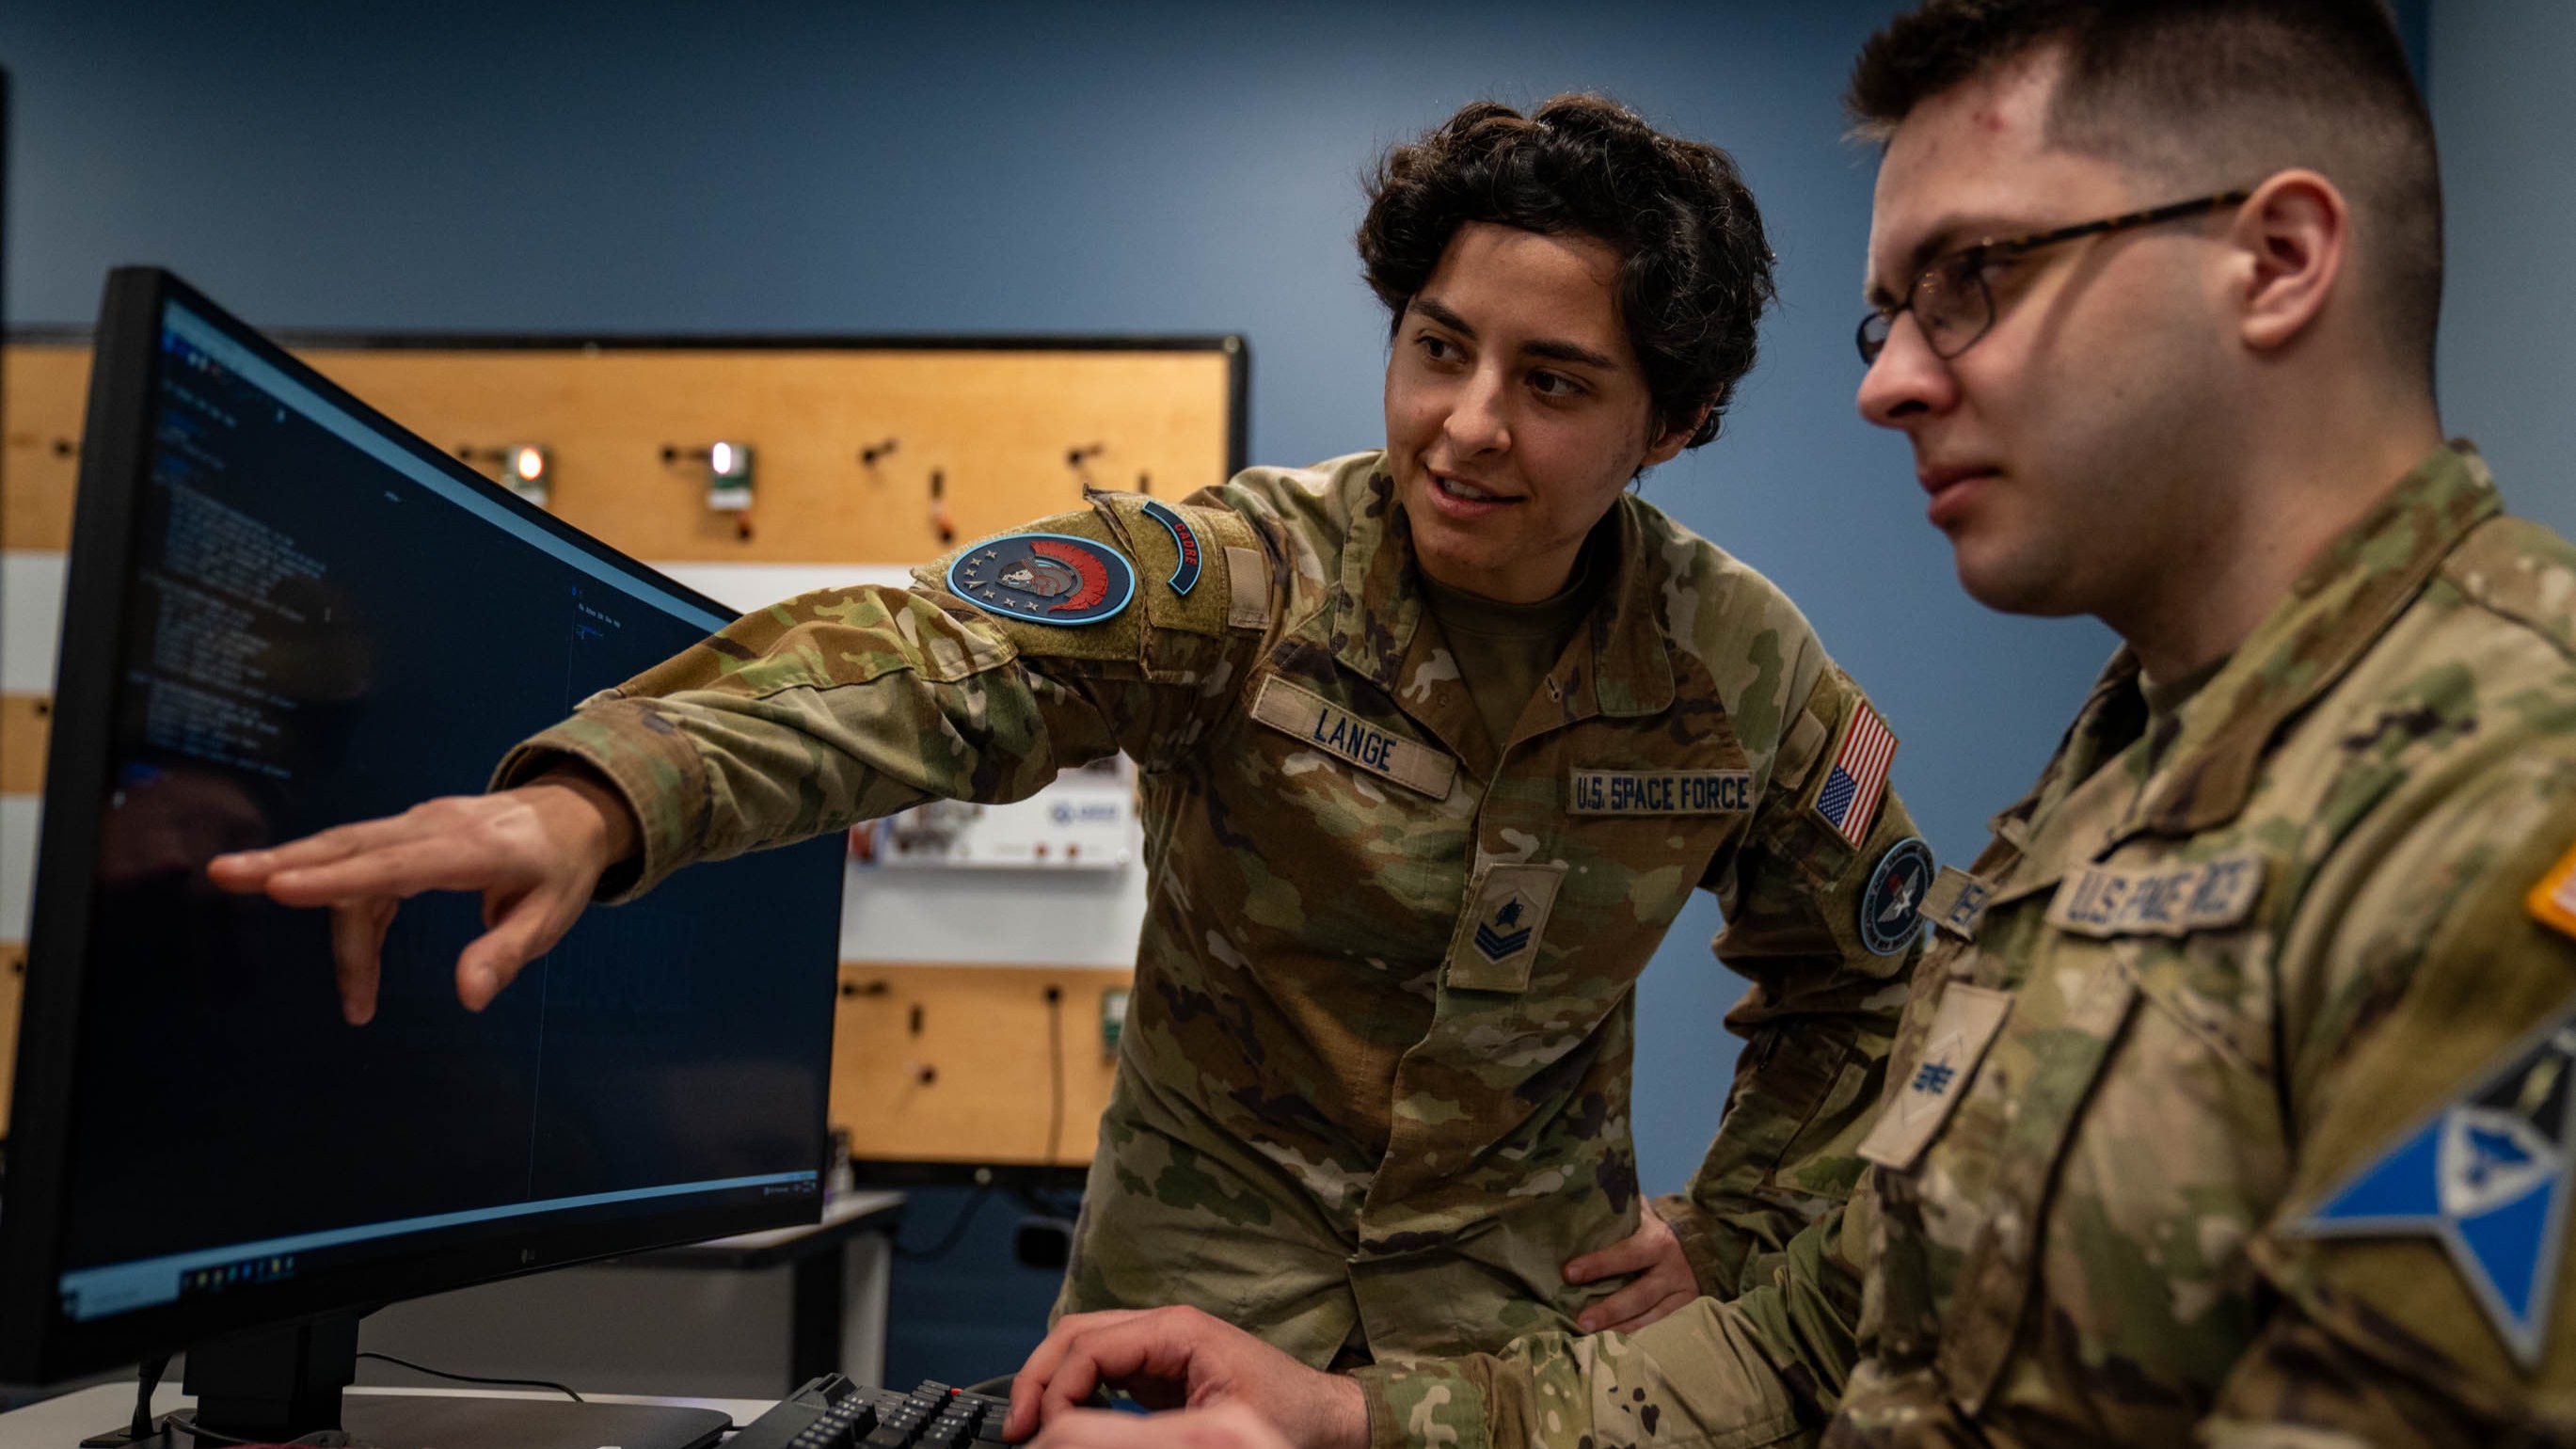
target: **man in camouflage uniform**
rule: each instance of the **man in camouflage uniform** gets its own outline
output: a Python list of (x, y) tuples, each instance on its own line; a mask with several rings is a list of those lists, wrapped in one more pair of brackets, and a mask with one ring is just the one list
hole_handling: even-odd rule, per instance
[[(1295, 1444), (1624, 1446), (2045, 1444), (2358, 1446), (2568, 1443), (2576, 1435), (2576, 1276), (2562, 1250), (2576, 1142), (2576, 547), (2503, 513), (2492, 479), (2466, 443), (2442, 444), (2430, 393), (2440, 210), (2429, 128), (2383, 10), (2338, 0), (2037, 4), (1934, 0), (1871, 43), (1854, 78), (1854, 111), (1886, 138), (1872, 234), (1863, 413), (1906, 434), (1966, 588), (1997, 608), (2100, 614), (2125, 637), (2046, 771), (1967, 871), (1944, 870), (1924, 903), (1936, 940), (1918, 968), (1863, 1186), (1730, 1304), (1706, 1300), (1633, 1334), (1531, 1336), (1496, 1354), (1311, 1375), (1177, 1311), (1065, 1322), (1024, 1372), (1014, 1428), (1062, 1421), (1069, 1446), (1090, 1428), (1062, 1407), (1099, 1377), (1257, 1408)], [(1217, 1426), (1208, 1444), (1272, 1442)]]
[[(1122, 751), (1138, 762), (1151, 886), (1135, 994), (1062, 1303), (1068, 1311), (1185, 1302), (1245, 1325), (1308, 1364), (1477, 1350), (1593, 1315), (1637, 1323), (1703, 1291), (1734, 1291), (1750, 1264), (1846, 1197), (1902, 999), (1931, 862), (1884, 782), (1894, 738), (1777, 590), (1624, 489), (1637, 472), (1713, 435), (1770, 284), (1758, 219), (1723, 153), (1660, 136), (1606, 102), (1574, 96), (1527, 117), (1484, 105), (1388, 160), (1361, 243), (1400, 326), (1388, 381), (1389, 448), (1300, 471), (1256, 469), (1175, 507), (1125, 494), (969, 547), (919, 572), (915, 590), (825, 590), (753, 614), (521, 745), (497, 770), (494, 797), (441, 804), (216, 867), (226, 885), (339, 906), (353, 1016), (372, 1005), (373, 946), (395, 896), (422, 884), (489, 889), (557, 932), (590, 893), (623, 901), (677, 869), (942, 798), (1023, 799), (1063, 769)], [(1628, 1119), (1634, 978), (1694, 887), (1716, 892), (1729, 922), (1716, 951), (1755, 982), (1728, 1024), (1752, 1039), (1698, 1190), (1664, 1205), (1671, 1231), (1641, 1219)], [(523, 891), (486, 821), (569, 795), (573, 824), (532, 829), (544, 853), (614, 868)], [(1680, 297), (1622, 299), (1615, 283), (1631, 217), (1650, 206), (1702, 253), (1653, 270)], [(508, 917), (460, 963), (460, 990), (476, 1005), (543, 942)], [(1564, 1268), (1636, 1237), (1659, 1243), (1660, 1305)], [(1472, 177), (1528, 173), (1541, 195), (1486, 196)], [(419, 868), (421, 849), (459, 851), (470, 870)], [(1528, 668), (1500, 701), (1492, 677)]]

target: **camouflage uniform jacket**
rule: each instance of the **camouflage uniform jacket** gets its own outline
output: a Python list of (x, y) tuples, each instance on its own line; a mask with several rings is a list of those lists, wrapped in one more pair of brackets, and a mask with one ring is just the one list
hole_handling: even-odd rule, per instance
[[(641, 821), (641, 858), (603, 894), (639, 892), (669, 870), (944, 797), (1025, 798), (1062, 769), (1124, 749), (1139, 765), (1150, 889), (1133, 999), (1061, 1309), (1194, 1303), (1321, 1365), (1349, 1346), (1382, 1355), (1490, 1349), (1517, 1332), (1557, 1327), (1613, 1285), (1565, 1286), (1561, 1262), (1631, 1232), (1639, 1213), (1628, 1116), (1633, 980), (1694, 887), (1715, 890), (1730, 924), (1715, 949), (1755, 984), (1729, 1023), (1752, 1038), (1701, 1195), (1672, 1207), (1706, 1280), (1730, 1290), (1748, 1259), (1777, 1249), (1859, 1178), (1854, 1148), (1893, 1037), (1910, 951), (1872, 952), (1856, 922), (1865, 875), (1913, 827), (1891, 794), (1857, 849), (1812, 809), (1837, 734), (1867, 706), (1771, 585), (1631, 496), (1606, 519), (1611, 574), (1598, 602), (1503, 744), (1490, 740), (1420, 595), (1392, 487), (1369, 453), (1304, 471), (1254, 470), (1175, 509), (1117, 494), (1036, 528), (1107, 544), (1135, 564), (1136, 603), (1085, 628), (1026, 622), (950, 594), (946, 565), (921, 570), (917, 590), (825, 590), (753, 614), (520, 747), (498, 778), (527, 779), (554, 750), (581, 756), (621, 788)], [(1010, 534), (958, 555), (998, 558)]]
[[(1967, 872), (1944, 871), (1924, 903), (1935, 928), (1890, 1068), (1891, 1096), (1862, 1150), (1875, 1165), (1850, 1205), (1800, 1236), (1765, 1284), (1730, 1305), (1704, 1301), (1633, 1336), (1532, 1338), (1498, 1356), (1365, 1372), (1376, 1442), (1569, 1446), (1827, 1444), (2297, 1445), (2565, 1443), (2576, 1437), (2576, 1296), (2555, 1246), (2569, 1188), (2568, 1058), (2576, 1053), (2576, 856), (2576, 751), (2576, 549), (2541, 528), (2503, 516), (2482, 462), (2458, 444), (2414, 471), (2322, 557), (2213, 678), (2169, 716), (2150, 716), (2126, 651), (2106, 671), (2033, 794), (1996, 819), (1994, 841)], [(2554, 889), (2560, 927), (2543, 924), (2537, 882)]]

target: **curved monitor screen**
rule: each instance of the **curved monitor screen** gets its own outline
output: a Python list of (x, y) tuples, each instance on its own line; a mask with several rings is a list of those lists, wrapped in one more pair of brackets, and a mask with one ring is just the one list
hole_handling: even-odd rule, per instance
[(48, 1378), (243, 1327), (666, 1242), (813, 1218), (818, 1206), (842, 870), (836, 838), (683, 871), (633, 905), (595, 910), (479, 1015), (457, 1004), (457, 953), (480, 929), (478, 898), (441, 892), (405, 902), (384, 944), (380, 1004), (371, 1024), (347, 1025), (335, 994), (327, 914), (213, 891), (202, 872), (210, 856), (479, 789), (514, 742), (728, 622), (714, 603), (568, 529), (398, 429), (160, 272), (114, 276), (93, 385), (54, 721), (0, 1273), (0, 1376)]

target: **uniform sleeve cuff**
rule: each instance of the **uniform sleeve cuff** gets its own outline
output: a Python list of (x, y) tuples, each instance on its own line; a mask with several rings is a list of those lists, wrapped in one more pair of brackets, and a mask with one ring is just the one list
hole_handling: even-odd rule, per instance
[(1484, 1393), (1480, 1384), (1457, 1366), (1436, 1359), (1370, 1366), (1353, 1371), (1365, 1397), (1369, 1449), (1424, 1449), (1430, 1445), (1453, 1446), (1457, 1449), (1489, 1449), (1490, 1438), (1484, 1418)]
[(1651, 1201), (1650, 1208), (1672, 1229), (1692, 1270), (1701, 1297), (1732, 1298), (1738, 1289), (1733, 1283), (1721, 1281), (1722, 1262), (1715, 1240), (1715, 1221), (1684, 1194), (1662, 1194)]
[(594, 902), (615, 905), (639, 896), (690, 859), (692, 843), (702, 837), (708, 790), (703, 764), (688, 739), (658, 716), (649, 701), (593, 698), (574, 716), (518, 744), (495, 767), (488, 790), (497, 791), (524, 785), (571, 760), (588, 767), (624, 801), (637, 826), (638, 852), (605, 872), (594, 892)]

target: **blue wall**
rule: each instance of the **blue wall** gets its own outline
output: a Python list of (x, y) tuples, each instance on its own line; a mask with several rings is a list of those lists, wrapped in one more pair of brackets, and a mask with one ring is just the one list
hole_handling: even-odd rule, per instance
[[(1780, 261), (1783, 302), (1724, 438), (1648, 479), (1647, 496), (1770, 574), (1801, 602), (1840, 661), (1869, 687), (1904, 739), (1896, 778), (1939, 854), (1963, 861), (2043, 761), (2112, 640), (2097, 624), (1996, 618), (1960, 595), (1898, 440), (1856, 419), (1851, 342), (1874, 158), (1843, 141), (1835, 97), (1856, 45), (1893, 8), (1884, 0), (1567, 7), (1526, 3), (1277, 6), (465, 5), (422, 7), (20, 1), (0, 10), (0, 60), (16, 81), (7, 292), (11, 323), (85, 322), (109, 264), (170, 264), (232, 308), (269, 325), (623, 331), (1241, 331), (1253, 339), (1253, 456), (1298, 463), (1376, 443), (1384, 326), (1350, 255), (1359, 172), (1377, 151), (1482, 94), (1525, 103), (1569, 87), (1609, 90), (1664, 126), (1730, 146), (1762, 201)], [(1716, 1022), (1741, 987), (1705, 953), (1716, 912), (1704, 901), (1685, 914), (1642, 986), (1637, 1132), (1648, 1187), (1678, 1187), (1705, 1143), (1735, 1050)], [(892, 1376), (988, 1372), (991, 1348), (927, 1350), (898, 1341)], [(955, 1292), (1044, 1304), (1024, 1275), (989, 1277)], [(995, 1203), (965, 1253), (996, 1246), (1012, 1214)], [(913, 1272), (899, 1320), (948, 1290)], [(917, 1210), (913, 1235), (928, 1238), (954, 1203), (944, 1195)]]
[(2443, 420), (2448, 430), (2474, 438), (2491, 462), (2510, 506), (2569, 535), (2576, 530), (2576, 303), (2576, 152), (2570, 152), (2564, 95), (2567, 74), (2576, 64), (2576, 8), (2554, 0), (2452, 0), (2433, 14), (2429, 89), (2443, 158), (2448, 279), (2438, 361)]

